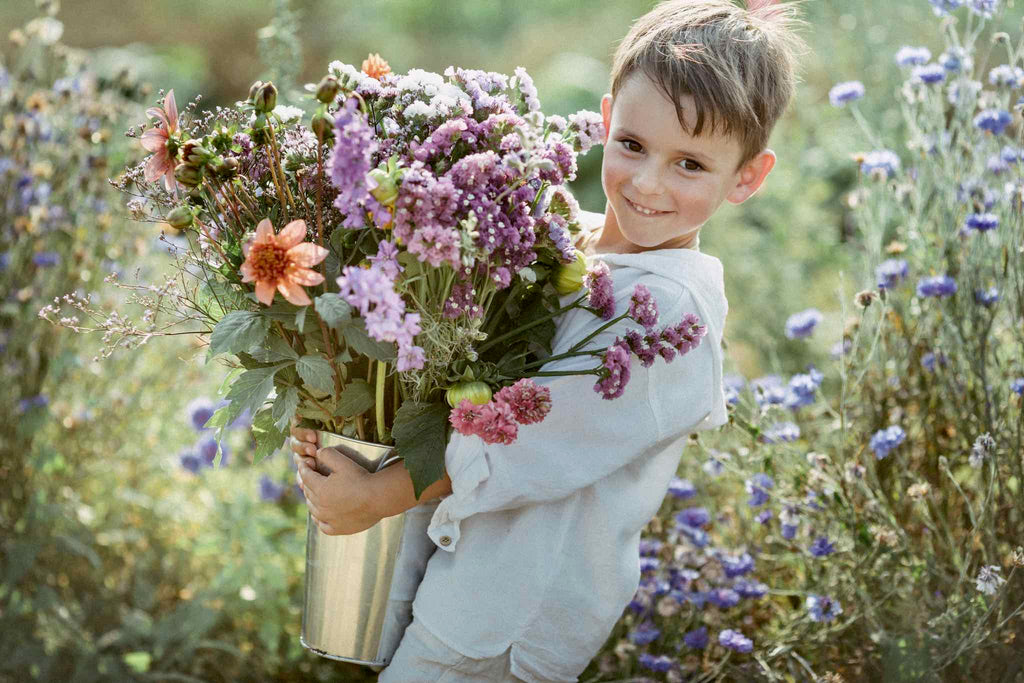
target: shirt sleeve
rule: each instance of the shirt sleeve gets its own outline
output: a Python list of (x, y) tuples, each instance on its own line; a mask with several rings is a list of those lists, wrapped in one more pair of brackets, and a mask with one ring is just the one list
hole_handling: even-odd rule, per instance
[[(668, 363), (659, 357), (650, 368), (644, 368), (634, 355), (631, 365), (631, 377), (621, 397), (608, 401), (595, 391), (596, 375), (581, 375), (537, 378), (536, 382), (550, 388), (552, 409), (541, 423), (520, 426), (515, 444), (486, 444), (478, 437), (453, 433), (446, 451), (446, 468), (452, 482), (452, 493), (438, 504), (427, 533), (444, 550), (453, 552), (458, 541), (460, 521), (476, 513), (502, 510), (560, 499), (596, 482), (635, 459), (662, 449), (680, 436), (696, 430), (711, 412), (714, 375), (709, 333), (696, 348)], [(693, 296), (683, 286), (649, 286), (662, 311), (661, 324), (677, 322), (686, 312), (698, 312)], [(599, 365), (600, 358), (585, 356), (550, 362), (544, 370), (588, 369)], [(627, 320), (606, 330), (588, 344), (586, 348), (605, 348), (636, 323)], [(599, 321), (572, 335), (575, 342), (604, 321)], [(617, 311), (627, 310), (631, 288), (617, 303)]]

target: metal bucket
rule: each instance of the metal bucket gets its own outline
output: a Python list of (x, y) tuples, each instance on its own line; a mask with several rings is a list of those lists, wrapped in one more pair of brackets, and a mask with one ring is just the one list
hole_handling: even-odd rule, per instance
[[(386, 619), (393, 577), (406, 519), (406, 512), (382, 520), (372, 527), (358, 534), (333, 536), (325, 535), (310, 517), (307, 521), (307, 537), (304, 605), (300, 640), (304, 647), (323, 657), (364, 665), (379, 670), (388, 664), (404, 632), (405, 624), (394, 624), (395, 618)], [(357, 440), (326, 432), (320, 432), (321, 447), (335, 447), (372, 473), (401, 460), (390, 447)]]

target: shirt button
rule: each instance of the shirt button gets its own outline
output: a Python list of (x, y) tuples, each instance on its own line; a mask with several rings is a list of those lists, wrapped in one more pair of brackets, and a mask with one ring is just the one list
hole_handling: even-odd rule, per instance
[(449, 546), (451, 544), (452, 540), (449, 536), (445, 535), (447, 536), (442, 536), (439, 540), (440, 544), (445, 547)]

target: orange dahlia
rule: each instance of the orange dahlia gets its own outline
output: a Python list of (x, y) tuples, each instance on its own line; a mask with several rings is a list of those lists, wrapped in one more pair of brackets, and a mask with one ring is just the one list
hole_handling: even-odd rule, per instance
[(361, 71), (373, 78), (378, 80), (385, 75), (391, 72), (389, 64), (377, 53), (371, 53), (366, 60), (364, 60), (361, 67)]
[(162, 177), (168, 192), (173, 191), (176, 185), (174, 173), (176, 162), (177, 144), (173, 137), (178, 129), (178, 112), (172, 88), (165, 96), (163, 106), (147, 109), (147, 115), (160, 120), (160, 125), (145, 131), (141, 138), (141, 144), (148, 151), (153, 153), (145, 167), (145, 178), (147, 182), (153, 182)]
[(296, 220), (289, 223), (279, 233), (275, 235), (271, 220), (265, 219), (258, 224), (255, 237), (242, 248), (246, 258), (240, 269), (244, 283), (255, 282), (255, 293), (258, 300), (265, 305), (271, 306), (276, 288), (286, 300), (296, 305), (309, 305), (311, 301), (303, 287), (317, 285), (324, 281), (323, 275), (311, 269), (326, 258), (328, 250), (312, 243), (302, 241), (306, 235), (306, 225), (304, 220)]

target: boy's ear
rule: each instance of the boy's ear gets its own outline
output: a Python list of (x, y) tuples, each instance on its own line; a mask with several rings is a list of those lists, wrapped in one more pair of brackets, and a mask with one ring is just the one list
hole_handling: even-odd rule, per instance
[(603, 120), (604, 131), (604, 138), (603, 142), (606, 143), (608, 138), (608, 133), (610, 129), (611, 115), (612, 98), (611, 94), (606, 94), (602, 97), (601, 104), (601, 112)]
[(743, 202), (751, 196), (758, 190), (776, 162), (776, 156), (772, 150), (766, 149), (743, 165), (737, 173), (737, 183), (729, 193), (726, 198), (730, 203), (739, 204)]

